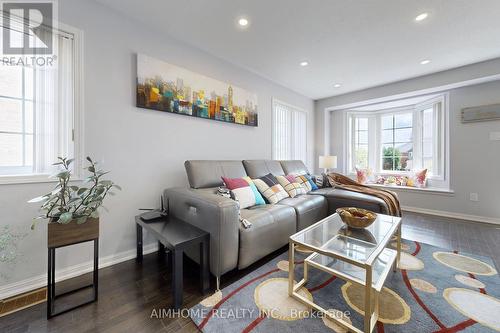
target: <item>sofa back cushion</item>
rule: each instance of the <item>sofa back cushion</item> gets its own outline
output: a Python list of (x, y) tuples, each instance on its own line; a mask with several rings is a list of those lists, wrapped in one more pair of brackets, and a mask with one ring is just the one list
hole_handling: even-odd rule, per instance
[(282, 168), (287, 175), (292, 174), (298, 175), (309, 174), (309, 172), (305, 164), (300, 160), (283, 160), (285, 161), (281, 161), (281, 164)]
[(205, 188), (221, 186), (223, 183), (221, 177), (234, 178), (239, 178), (247, 176), (245, 169), (241, 161), (219, 160), (189, 160), (185, 162), (185, 167), (191, 188)]
[(276, 176), (281, 175), (285, 175), (285, 172), (283, 170), (279, 161), (269, 160), (243, 160), (243, 164), (248, 175), (253, 179), (260, 178), (265, 176), (269, 174)]

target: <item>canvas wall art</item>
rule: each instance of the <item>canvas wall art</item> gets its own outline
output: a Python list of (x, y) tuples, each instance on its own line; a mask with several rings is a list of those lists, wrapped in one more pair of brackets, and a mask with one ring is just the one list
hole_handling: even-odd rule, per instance
[(189, 70), (142, 54), (137, 54), (137, 98), (136, 103), (137, 107), (184, 115), (249, 126), (258, 126), (257, 95), (253, 93), (227, 83), (193, 72)]

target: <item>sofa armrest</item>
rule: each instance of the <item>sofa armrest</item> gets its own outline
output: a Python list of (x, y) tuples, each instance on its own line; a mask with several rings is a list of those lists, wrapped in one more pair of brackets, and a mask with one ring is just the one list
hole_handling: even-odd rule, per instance
[[(176, 217), (210, 233), (210, 269), (213, 274), (218, 277), (227, 272), (237, 267), (239, 240), (239, 205), (233, 200), (211, 193), (206, 190), (201, 190), (186, 188), (172, 188), (164, 190), (164, 199), (169, 208), (169, 213)], [(195, 261), (198, 258), (197, 253), (193, 252)]]

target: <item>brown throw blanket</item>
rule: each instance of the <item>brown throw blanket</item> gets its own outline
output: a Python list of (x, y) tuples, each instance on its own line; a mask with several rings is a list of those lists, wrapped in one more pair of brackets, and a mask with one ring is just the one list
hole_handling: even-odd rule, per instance
[(402, 216), (400, 205), (398, 198), (396, 193), (383, 189), (376, 188), (361, 184), (341, 174), (335, 173), (329, 173), (327, 176), (329, 182), (331, 186), (351, 191), (372, 195), (383, 200), (386, 204), (389, 210), (389, 214), (393, 216)]

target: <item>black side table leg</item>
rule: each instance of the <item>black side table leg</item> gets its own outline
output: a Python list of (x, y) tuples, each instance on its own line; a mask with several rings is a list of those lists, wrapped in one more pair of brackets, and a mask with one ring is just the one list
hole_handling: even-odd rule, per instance
[(182, 306), (183, 298), (183, 250), (175, 249), (172, 254), (173, 268), (172, 266), (173, 278), (173, 289), (174, 309), (178, 309)]
[(94, 239), (94, 262), (93, 281), (94, 301), (98, 301), (98, 271), (99, 247), (99, 243), (98, 239)]
[(52, 291), (53, 287), (52, 282), (52, 252), (51, 248), (48, 248), (48, 269), (47, 276), (48, 274), (47, 281), (47, 319), (50, 319), (52, 316), (52, 301), (53, 303), (52, 296)]
[(142, 262), (143, 258), (143, 237), (142, 226), (138, 224), (136, 224), (136, 232), (137, 252), (137, 256), (136, 260), (139, 262)]
[(165, 247), (159, 240), (158, 243), (158, 254), (160, 259), (164, 259), (165, 255)]
[(51, 251), (52, 251), (51, 266), (52, 271), (51, 273), (52, 283), (51, 281), (52, 287), (52, 295), (51, 293), (52, 301), (52, 308), (51, 310), (53, 314), (54, 306), (55, 306), (54, 303), (56, 293), (55, 278), (55, 271), (56, 267), (55, 266), (55, 262), (56, 248), (52, 248)]
[(206, 294), (209, 290), (209, 243), (208, 236), (206, 240), (205, 238), (200, 244), (200, 277), (201, 293)]

